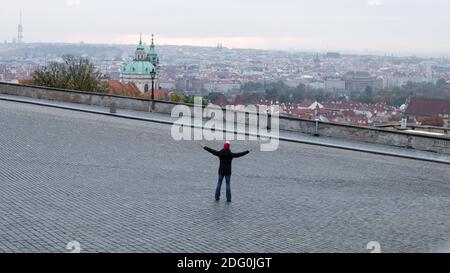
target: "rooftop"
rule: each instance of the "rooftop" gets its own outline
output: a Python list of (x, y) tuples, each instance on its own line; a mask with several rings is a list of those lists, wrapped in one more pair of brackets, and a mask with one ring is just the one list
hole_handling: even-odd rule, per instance
[(412, 98), (409, 103), (405, 111), (406, 114), (414, 115), (427, 116), (434, 116), (446, 114), (450, 114), (450, 100), (435, 99), (417, 98)]

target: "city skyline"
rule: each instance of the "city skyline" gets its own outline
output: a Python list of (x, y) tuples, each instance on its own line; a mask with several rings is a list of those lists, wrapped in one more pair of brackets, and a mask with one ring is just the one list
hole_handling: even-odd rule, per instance
[[(86, 1), (80, 0), (44, 0), (37, 4), (30, 0), (4, 1), (0, 12), (1, 31), (0, 39), (10, 41), (16, 36), (20, 9), (23, 14), (24, 42), (48, 42), (120, 44), (136, 44), (140, 32), (144, 32), (146, 37), (155, 32), (159, 44), (206, 46), (213, 46), (219, 43), (231, 48), (249, 48), (275, 50), (358, 52), (367, 53), (410, 54), (437, 54), (448, 55), (450, 51), (450, 38), (442, 34), (450, 23), (444, 11), (450, 9), (450, 4), (442, 0), (422, 1), (388, 0), (351, 0), (333, 1), (325, 0), (313, 2), (285, 0), (277, 3), (249, 0), (244, 3), (233, 0), (227, 2), (196, 0), (187, 4), (181, 0), (147, 2), (135, 0), (125, 2), (97, 0)], [(52, 18), (52, 20), (42, 20), (42, 18)]]

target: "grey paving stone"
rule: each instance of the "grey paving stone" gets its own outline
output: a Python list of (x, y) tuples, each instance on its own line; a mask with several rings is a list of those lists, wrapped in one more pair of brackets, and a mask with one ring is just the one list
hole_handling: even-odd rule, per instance
[(219, 148), (220, 142), (175, 142), (170, 135), (170, 126), (30, 105), (0, 101), (0, 252), (69, 252), (65, 248), (69, 241), (79, 241), (83, 252), (368, 252), (366, 246), (369, 241), (380, 241), (383, 252), (416, 252), (449, 251), (450, 233), (450, 169), (447, 165), (284, 142), (276, 152), (266, 153), (258, 152), (258, 142), (241, 141), (233, 142), (233, 150), (251, 148), (255, 151), (246, 157), (235, 161), (232, 183), (234, 200), (231, 204), (213, 202), (213, 193), (216, 181), (217, 159), (200, 149), (197, 144), (202, 143)]

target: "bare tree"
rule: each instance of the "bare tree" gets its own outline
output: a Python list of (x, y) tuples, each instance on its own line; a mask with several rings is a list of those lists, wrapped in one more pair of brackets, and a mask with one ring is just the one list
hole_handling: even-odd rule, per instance
[(101, 79), (102, 73), (95, 68), (93, 63), (87, 58), (70, 55), (64, 55), (62, 58), (63, 62), (52, 62), (47, 66), (41, 69), (36, 70), (33, 74), (32, 84), (42, 86), (67, 89), (83, 91), (98, 92), (107, 92), (107, 86)]

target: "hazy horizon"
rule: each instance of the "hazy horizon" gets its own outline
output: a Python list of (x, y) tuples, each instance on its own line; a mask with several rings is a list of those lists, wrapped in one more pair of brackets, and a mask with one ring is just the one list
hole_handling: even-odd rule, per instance
[(282, 0), (276, 2), (256, 0), (239, 1), (235, 0), (222, 1), (196, 0), (188, 2), (180, 0), (128, 1), (108, 0), (44, 0), (40, 1), (22, 0), (4, 0), (0, 5), (1, 41), (10, 41), (17, 36), (17, 26), (19, 22), (19, 10), (23, 12), (24, 42), (44, 42), (110, 44), (136, 44), (142, 31), (145, 42), (149, 43), (151, 33), (155, 33), (157, 44), (203, 46), (212, 47), (220, 43), (229, 48), (247, 48), (271, 50), (316, 51), (335, 51), (356, 53), (416, 55), (450, 55), (450, 37), (445, 35), (450, 19), (446, 12), (450, 7), (450, 1), (440, 0), (330, 0), (308, 1)]

